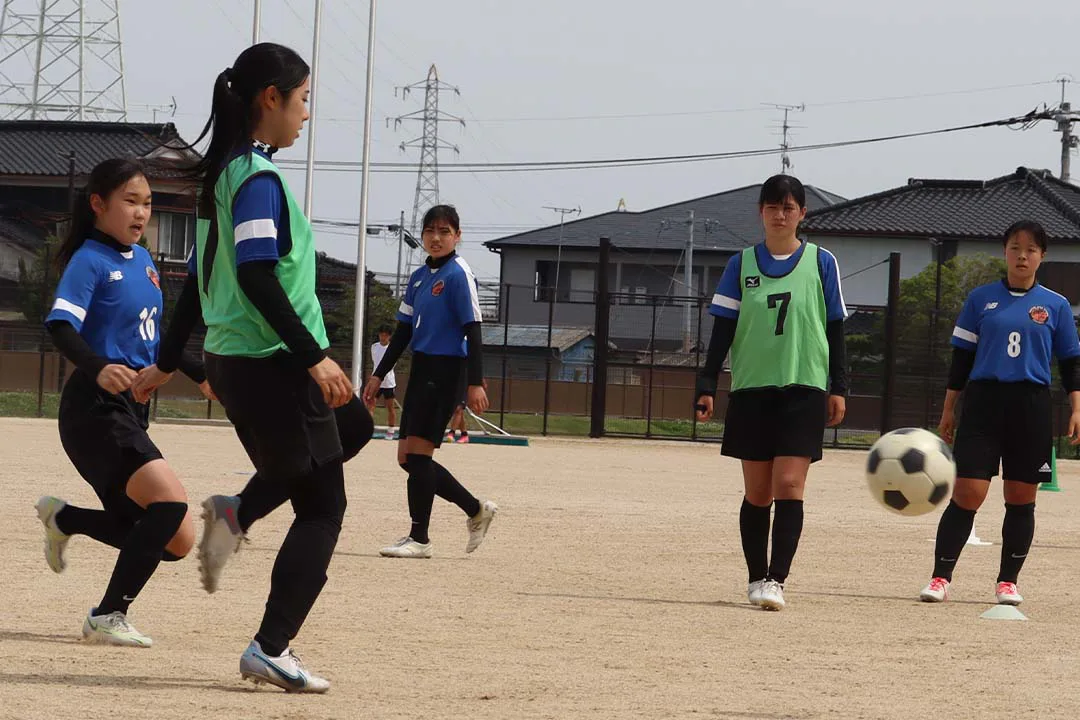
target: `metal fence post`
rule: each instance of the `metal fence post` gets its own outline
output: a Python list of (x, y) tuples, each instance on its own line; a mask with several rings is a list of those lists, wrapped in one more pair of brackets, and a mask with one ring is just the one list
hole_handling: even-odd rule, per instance
[(604, 435), (605, 427), (607, 380), (607, 362), (610, 327), (610, 298), (607, 273), (610, 261), (611, 241), (606, 237), (601, 237), (599, 248), (599, 264), (597, 278), (597, 298), (594, 327), (595, 333), (591, 418), (589, 436), (598, 439)]

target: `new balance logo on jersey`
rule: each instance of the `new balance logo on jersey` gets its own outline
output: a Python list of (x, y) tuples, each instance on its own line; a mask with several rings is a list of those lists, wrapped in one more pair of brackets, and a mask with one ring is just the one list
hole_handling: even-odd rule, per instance
[(998, 302), (987, 302), (984, 308), (984, 311), (992, 310), (998, 307)]
[(113, 282), (122, 281), (123, 277), (122, 271), (117, 270), (115, 271), (110, 271), (108, 278), (108, 282)]
[(745, 278), (745, 288), (760, 288), (760, 276), (749, 276)]
[(1038, 472), (1043, 473), (1048, 473), (1052, 472), (1052, 470), (1048, 463), (1044, 463)]

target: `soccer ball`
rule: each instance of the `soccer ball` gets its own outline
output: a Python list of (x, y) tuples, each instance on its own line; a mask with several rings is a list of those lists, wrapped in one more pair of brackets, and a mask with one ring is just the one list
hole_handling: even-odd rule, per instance
[(872, 447), (867, 458), (866, 477), (870, 491), (875, 500), (893, 512), (907, 516), (916, 516), (931, 512), (948, 497), (956, 475), (955, 463), (949, 446), (934, 433), (918, 428), (901, 428), (885, 434)]

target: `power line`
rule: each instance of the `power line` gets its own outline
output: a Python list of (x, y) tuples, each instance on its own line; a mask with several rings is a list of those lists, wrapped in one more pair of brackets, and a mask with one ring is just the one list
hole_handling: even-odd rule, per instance
[[(772, 148), (706, 153), (583, 160), (498, 162), (494, 163), (449, 163), (440, 165), (440, 172), (532, 172), (619, 168), (691, 163), (775, 155), (784, 152), (779, 148)], [(1000, 126), (1019, 125), (1052, 118), (1053, 112), (1042, 110), (1015, 117), (958, 126), (873, 137), (804, 145), (788, 148), (788, 152), (802, 152), (872, 144), (967, 131)], [(316, 161), (316, 170), (342, 172), (358, 172), (361, 164), (350, 161)], [(392, 173), (397, 172), (414, 173), (419, 165), (413, 163), (390, 162), (371, 163), (374, 172)], [(303, 163), (293, 160), (282, 160), (279, 164), (284, 167), (298, 167)]]
[[(554, 122), (584, 121), (589, 120), (612, 120), (675, 117), (682, 117), (761, 112), (768, 112), (767, 108), (760, 106), (649, 113), (623, 113), (562, 116), (548, 116), (488, 118), (473, 118), (474, 122), (481, 123)], [(1036, 81), (1032, 82), (935, 92), (836, 100), (804, 104), (809, 108), (820, 108), (866, 104), (916, 100), (950, 96), (967, 95), (1054, 84), (1058, 81)]]

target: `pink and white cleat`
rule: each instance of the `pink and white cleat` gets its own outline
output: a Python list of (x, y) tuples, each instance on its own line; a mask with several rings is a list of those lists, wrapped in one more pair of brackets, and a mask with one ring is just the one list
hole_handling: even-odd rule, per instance
[(999, 582), (996, 587), (996, 596), (998, 604), (1016, 606), (1020, 604), (1023, 600), (1022, 596), (1020, 595), (1016, 584), (1011, 582)]
[(949, 592), (950, 581), (941, 577), (934, 577), (930, 582), (920, 593), (920, 600), (924, 602), (930, 602), (937, 603), (947, 601)]

